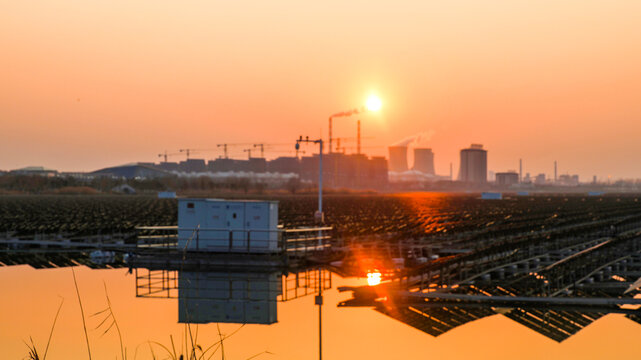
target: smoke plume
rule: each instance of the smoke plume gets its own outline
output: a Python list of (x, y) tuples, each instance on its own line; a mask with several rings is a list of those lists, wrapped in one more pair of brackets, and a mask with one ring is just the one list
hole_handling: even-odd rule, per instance
[(419, 133), (408, 137), (395, 143), (390, 146), (401, 146), (408, 147), (410, 146), (415, 147), (426, 146), (428, 142), (432, 137), (434, 133), (433, 129), (428, 131)]

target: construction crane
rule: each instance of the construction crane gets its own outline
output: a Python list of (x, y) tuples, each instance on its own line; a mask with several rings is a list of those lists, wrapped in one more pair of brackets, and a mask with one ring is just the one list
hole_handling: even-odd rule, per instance
[(179, 153), (168, 153), (165, 149), (164, 153), (158, 154), (158, 158), (159, 157), (163, 158), (165, 163), (168, 162), (168, 157), (176, 155), (179, 155)]
[(271, 152), (278, 153), (283, 153), (290, 154), (293, 152), (295, 153), (295, 157), (299, 158), (299, 154), (304, 154), (307, 152), (304, 150), (296, 149), (298, 150), (285, 150), (273, 151)]
[(203, 150), (191, 149), (180, 149), (179, 152), (187, 154), (186, 155), (186, 159), (189, 160), (190, 154), (195, 153), (202, 151)]
[(243, 152), (247, 152), (248, 154), (248, 159), (251, 159), (251, 150), (253, 149), (249, 148), (251, 149), (244, 149)]
[(224, 158), (226, 159), (228, 158), (228, 154), (227, 149), (228, 144), (217, 144), (217, 148), (223, 147), (224, 154)]
[(238, 146), (250, 146), (253, 144), (245, 143), (223, 143), (221, 144), (216, 144), (217, 148), (223, 148), (224, 158), (228, 158), (228, 148)]
[(259, 144), (254, 144), (253, 146), (254, 148), (259, 147), (260, 149), (261, 158), (264, 158), (264, 150), (265, 144), (261, 144), (263, 143)]

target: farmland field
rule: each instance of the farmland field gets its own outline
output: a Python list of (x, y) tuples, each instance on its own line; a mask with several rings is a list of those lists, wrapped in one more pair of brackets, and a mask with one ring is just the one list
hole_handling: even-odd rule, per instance
[[(641, 212), (641, 204), (636, 196), (615, 196), (593, 197), (575, 195), (569, 196), (533, 196), (509, 198), (501, 201), (479, 200), (477, 195), (458, 195), (431, 193), (414, 193), (408, 194), (369, 196), (331, 195), (324, 198), (326, 221), (344, 235), (359, 235), (389, 233), (400, 233), (407, 236), (438, 235), (466, 232), (473, 232), (486, 236), (496, 235), (506, 231), (526, 232), (580, 222), (598, 220), (603, 217), (619, 213), (623, 215)], [(137, 226), (176, 225), (177, 203), (175, 199), (158, 199), (153, 196), (0, 196), (0, 232), (9, 232), (19, 237), (41, 233), (48, 234), (63, 234), (77, 236), (116, 232), (130, 232)], [(270, 198), (280, 202), (279, 214), (281, 223), (286, 227), (313, 225), (313, 213), (317, 206), (317, 199), (313, 196), (283, 196)]]

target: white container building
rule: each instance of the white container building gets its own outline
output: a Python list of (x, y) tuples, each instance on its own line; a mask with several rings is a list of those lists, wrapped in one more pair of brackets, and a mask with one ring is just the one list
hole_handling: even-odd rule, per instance
[(278, 251), (279, 232), (278, 227), (278, 201), (233, 200), (213, 199), (178, 199), (178, 248), (193, 251), (228, 252), (261, 253)]

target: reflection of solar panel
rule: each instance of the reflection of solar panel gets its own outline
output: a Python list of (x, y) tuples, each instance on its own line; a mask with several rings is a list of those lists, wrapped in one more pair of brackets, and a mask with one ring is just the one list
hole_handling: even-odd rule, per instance
[(111, 268), (117, 268), (125, 266), (121, 259), (114, 259), (110, 263), (100, 264), (92, 261), (90, 257), (85, 252), (66, 252), (26, 250), (9, 253), (0, 253), (0, 266), (28, 265), (36, 269), (40, 269), (64, 267), (83, 265), (94, 269)]
[(375, 310), (424, 332), (434, 336), (438, 336), (454, 328), (464, 324), (490, 315), (494, 315), (496, 313), (488, 308), (483, 308), (463, 309), (455, 307), (449, 307), (435, 308), (417, 305), (415, 306), (406, 306), (394, 308), (387, 308), (379, 305)]
[(563, 311), (559, 312), (542, 310), (530, 309), (526, 310), (522, 309), (515, 309), (503, 315), (555, 341), (560, 342), (570, 337), (603, 315), (599, 313), (593, 313), (569, 312)]

